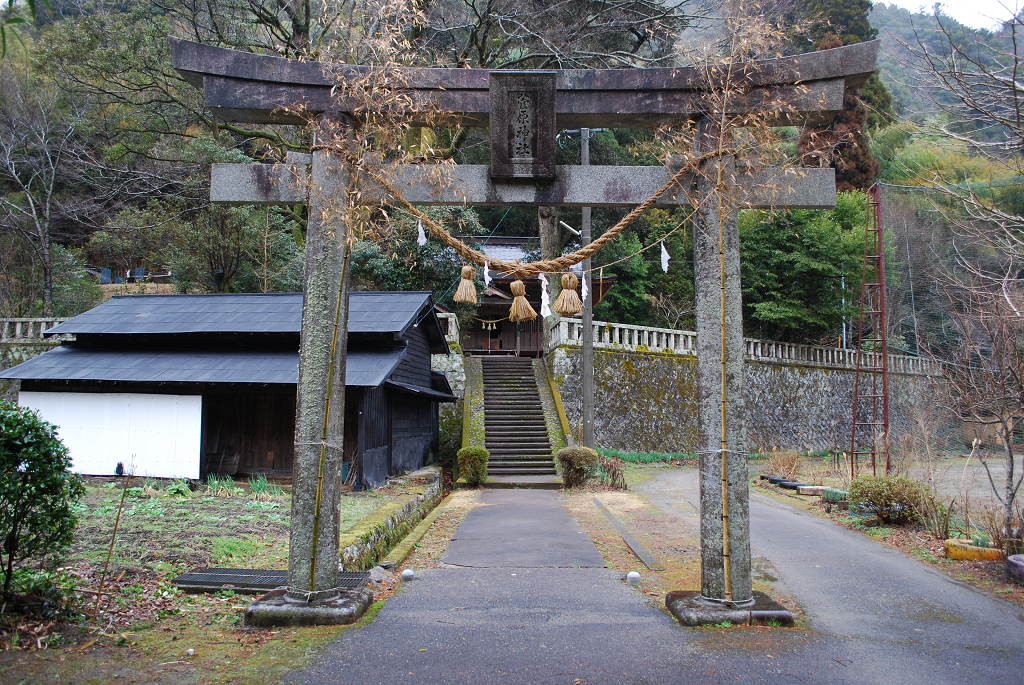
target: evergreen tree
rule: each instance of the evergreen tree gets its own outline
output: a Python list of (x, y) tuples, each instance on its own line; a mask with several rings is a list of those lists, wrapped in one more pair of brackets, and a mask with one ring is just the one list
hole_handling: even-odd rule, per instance
[[(837, 186), (840, 191), (869, 187), (877, 177), (879, 165), (872, 155), (866, 134), (867, 129), (884, 127), (894, 120), (892, 97), (875, 72), (859, 90), (846, 93), (843, 110), (829, 126), (805, 127), (798, 146), (803, 164), (812, 166), (825, 165), (833, 166), (837, 173)], [(797, 0), (795, 7), (797, 17), (811, 22), (809, 30), (798, 38), (797, 45), (803, 50), (812, 46), (819, 51), (876, 39), (877, 33), (867, 18), (872, 6), (871, 0)]]

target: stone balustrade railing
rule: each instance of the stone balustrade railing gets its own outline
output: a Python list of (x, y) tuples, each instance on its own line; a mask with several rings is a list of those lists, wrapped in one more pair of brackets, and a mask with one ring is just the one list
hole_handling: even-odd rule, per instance
[[(594, 321), (594, 348), (661, 351), (692, 355), (696, 353), (696, 332)], [(752, 361), (819, 366), (853, 370), (857, 368), (857, 350), (745, 339), (745, 359)], [(581, 319), (558, 317), (550, 323), (549, 349), (564, 345), (581, 345), (583, 328)], [(895, 373), (930, 375), (940, 375), (940, 365), (927, 358), (888, 354), (888, 371)], [(862, 368), (876, 366), (878, 353), (864, 352), (861, 361)]]
[(12, 343), (43, 342), (43, 332), (68, 319), (62, 318), (0, 318), (0, 343)]

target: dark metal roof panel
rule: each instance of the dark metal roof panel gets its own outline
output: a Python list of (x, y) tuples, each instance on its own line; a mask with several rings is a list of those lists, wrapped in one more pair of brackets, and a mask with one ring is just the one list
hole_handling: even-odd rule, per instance
[[(278, 294), (154, 295), (116, 296), (108, 301), (47, 331), (45, 335), (76, 334), (178, 334), (211, 333), (299, 333), (301, 329), (302, 293)], [(353, 292), (350, 300), (349, 333), (402, 333), (417, 320), (417, 315), (430, 301), (430, 292)]]
[(72, 347), (60, 347), (1, 373), (0, 378), (31, 380), (87, 380), (137, 382), (292, 384), (297, 382), (298, 352), (278, 351), (138, 351), (77, 349)]
[(453, 394), (438, 391), (434, 389), (392, 381), (387, 381), (387, 387), (392, 388), (401, 392), (431, 399), (443, 402), (454, 402), (458, 400)]
[(378, 387), (390, 376), (405, 354), (406, 348), (400, 348), (386, 352), (366, 351), (348, 351), (346, 365), (346, 385), (350, 386), (373, 387)]
[[(278, 351), (135, 351), (78, 349), (73, 347), (60, 347), (0, 373), (0, 379), (41, 380), (78, 380), (140, 382), (271, 384), (297, 384), (298, 352)], [(405, 348), (389, 351), (355, 351), (348, 354), (346, 368), (346, 385), (372, 387), (380, 386), (403, 358)]]
[(300, 293), (282, 294), (155, 295), (117, 296), (106, 302), (47, 331), (47, 335), (66, 334), (140, 334), (223, 333), (298, 333), (301, 327), (302, 297)]
[(349, 333), (404, 333), (409, 327), (417, 322), (417, 315), (426, 307), (430, 306), (431, 292), (352, 292), (350, 300), (349, 325)]

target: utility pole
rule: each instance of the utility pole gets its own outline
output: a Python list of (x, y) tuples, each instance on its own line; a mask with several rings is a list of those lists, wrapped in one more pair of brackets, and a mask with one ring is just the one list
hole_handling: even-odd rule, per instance
[[(583, 302), (583, 367), (582, 372), (583, 410), (582, 442), (584, 447), (595, 448), (594, 423), (594, 366), (593, 335), (593, 285), (591, 267), (591, 259), (587, 258), (582, 262), (584, 282), (587, 294)], [(582, 207), (581, 244), (586, 245), (591, 242), (591, 207)], [(590, 128), (581, 128), (581, 164), (587, 167), (590, 163), (589, 154)]]

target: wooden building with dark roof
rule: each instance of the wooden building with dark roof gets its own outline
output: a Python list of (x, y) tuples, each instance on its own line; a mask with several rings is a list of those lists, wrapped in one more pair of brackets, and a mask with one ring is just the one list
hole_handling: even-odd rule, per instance
[[(74, 335), (60, 347), (1, 373), (0, 378), (21, 379), (20, 404), (39, 410), (43, 418), (59, 426), (77, 472), (95, 475), (114, 475), (119, 464), (141, 476), (196, 479), (209, 474), (289, 476), (292, 468), (302, 294), (226, 294), (200, 295), (119, 296), (46, 332), (47, 336)], [(359, 486), (377, 486), (389, 476), (421, 468), (438, 450), (438, 402), (455, 401), (444, 375), (431, 371), (431, 354), (449, 353), (429, 292), (356, 292), (351, 294), (346, 372), (345, 460), (351, 463)]]

